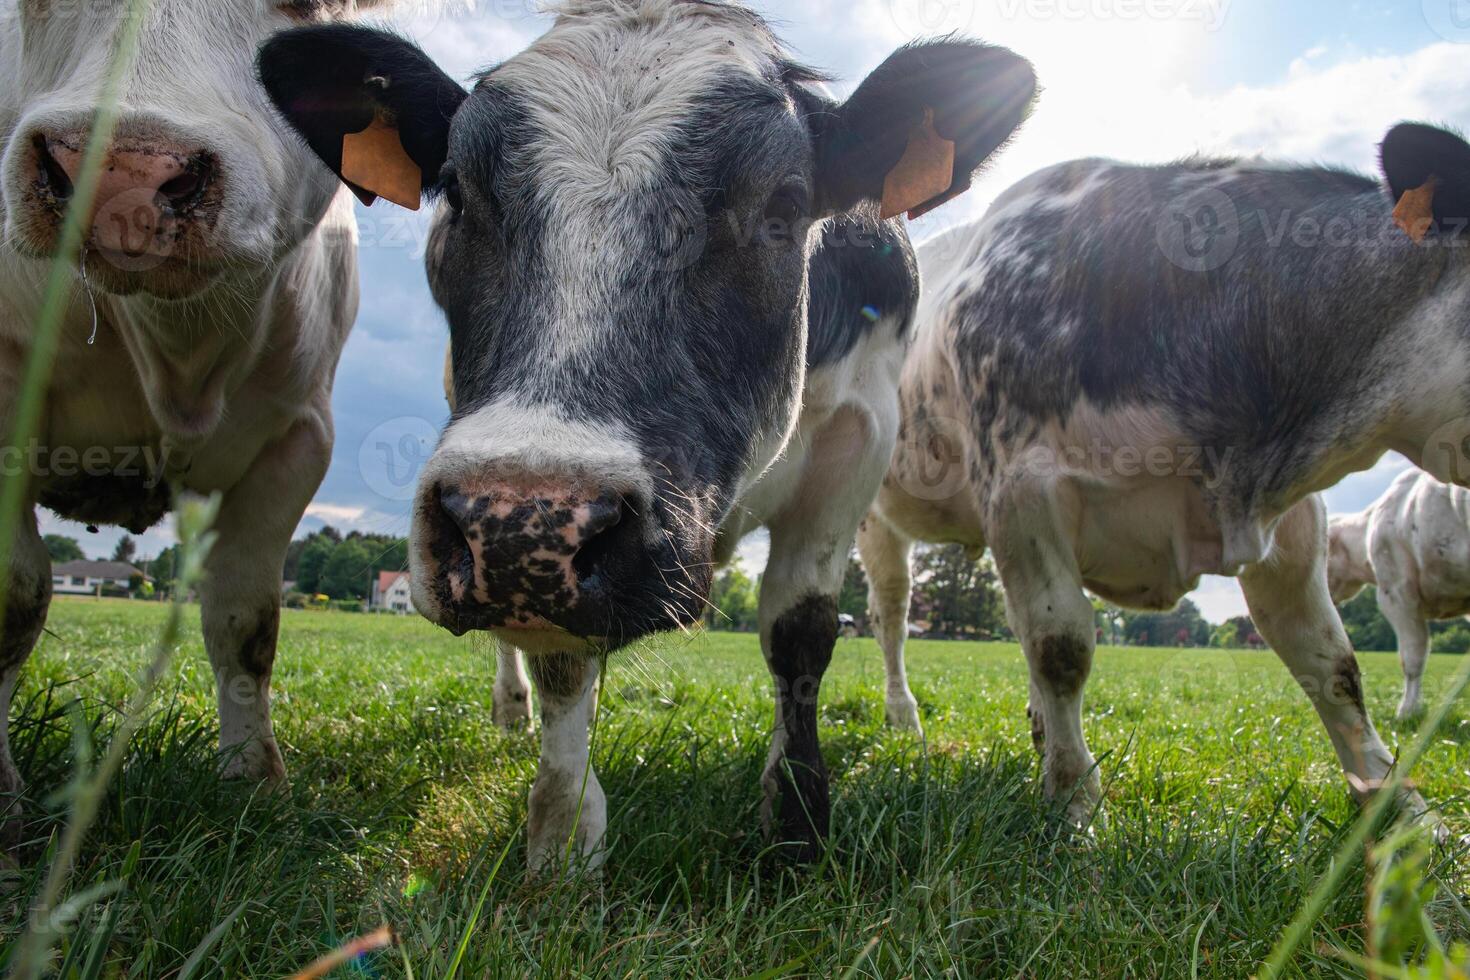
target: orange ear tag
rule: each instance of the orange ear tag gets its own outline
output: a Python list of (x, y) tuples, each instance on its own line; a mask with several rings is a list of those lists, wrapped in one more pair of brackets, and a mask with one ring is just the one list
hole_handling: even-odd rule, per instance
[(926, 110), (923, 122), (914, 128), (904, 155), (886, 177), (880, 217), (887, 219), (906, 212), (923, 212), (923, 206), (947, 193), (954, 183), (956, 143), (941, 137), (934, 125), (935, 112), (932, 108)]
[(1439, 179), (1432, 176), (1423, 186), (1403, 193), (1393, 213), (1393, 219), (1396, 225), (1406, 233), (1415, 244), (1422, 244), (1434, 223), (1433, 202)]
[(420, 210), (422, 198), (422, 171), (404, 149), (398, 130), (379, 113), (364, 131), (344, 135), (342, 153), (342, 177), (366, 191), (413, 211)]

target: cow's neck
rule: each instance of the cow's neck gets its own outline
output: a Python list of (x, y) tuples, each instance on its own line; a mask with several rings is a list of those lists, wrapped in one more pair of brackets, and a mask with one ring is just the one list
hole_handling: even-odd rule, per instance
[(164, 434), (184, 442), (207, 439), (217, 428), (225, 412), (226, 402), (238, 379), (248, 376), (269, 341), (272, 304), (253, 301), (270, 293), (275, 271), (219, 283), (197, 296), (181, 301), (165, 301), (146, 296), (99, 298), (99, 309), (129, 352), (151, 410)]

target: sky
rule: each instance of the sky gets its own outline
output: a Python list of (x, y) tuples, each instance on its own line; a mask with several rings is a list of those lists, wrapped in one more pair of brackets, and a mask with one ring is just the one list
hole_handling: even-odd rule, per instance
[[(1034, 62), (1044, 90), (1035, 116), (969, 194), (910, 227), (917, 241), (977, 218), (1004, 188), (1041, 167), (1077, 157), (1103, 156), (1139, 162), (1162, 162), (1197, 153), (1242, 155), (1335, 164), (1375, 172), (1377, 143), (1394, 122), (1415, 118), (1470, 129), (1470, 0), (784, 0), (747, 3), (767, 16), (798, 58), (836, 74), (838, 94), (849, 91), (899, 45), (919, 37), (957, 31), (1009, 46)], [(302, 533), (324, 526), (406, 535), (414, 477), (447, 417), (441, 383), (447, 328), (427, 292), (422, 261), (427, 218), (382, 203), (358, 211), (361, 229), (362, 309), (342, 361), (333, 395), (338, 440), (331, 470), (302, 526)], [(421, 43), (451, 75), (463, 79), (521, 50), (550, 24), (533, 0), (453, 0), (429, 15), (420, 0), (410, 0), (410, 13), (394, 25)], [(1326, 495), (1333, 512), (1360, 510), (1382, 493), (1407, 462), (1389, 455), (1373, 470), (1350, 477)], [(1231, 580), (1208, 579), (1192, 597), (1215, 622), (1246, 611), (1238, 586)], [(89, 555), (109, 554), (120, 532), (92, 535), (43, 513), (43, 530), (77, 535)], [(172, 542), (171, 529), (160, 526), (140, 540), (140, 552), (149, 555)], [(741, 555), (753, 572), (764, 563), (764, 540), (749, 540)]]

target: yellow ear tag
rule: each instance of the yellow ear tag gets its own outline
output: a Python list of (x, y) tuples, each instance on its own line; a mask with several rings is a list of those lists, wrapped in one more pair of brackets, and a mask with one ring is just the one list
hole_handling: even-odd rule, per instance
[(1423, 186), (1403, 193), (1393, 213), (1393, 219), (1396, 225), (1406, 233), (1415, 244), (1422, 244), (1434, 223), (1433, 202), (1438, 183), (1438, 177), (1432, 177)]
[(422, 171), (404, 149), (398, 130), (379, 113), (364, 131), (344, 135), (342, 153), (342, 177), (366, 191), (413, 211), (420, 210), (422, 198)]
[(886, 176), (880, 217), (887, 219), (906, 212), (916, 212), (911, 218), (926, 210), (923, 206), (947, 193), (953, 185), (956, 150), (955, 142), (943, 138), (936, 130), (934, 109), (926, 109), (924, 120), (912, 131), (905, 154)]

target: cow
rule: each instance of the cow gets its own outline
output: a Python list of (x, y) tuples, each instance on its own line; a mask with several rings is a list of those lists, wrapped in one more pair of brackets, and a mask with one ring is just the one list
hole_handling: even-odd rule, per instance
[(829, 825), (829, 787), (816, 732), (818, 688), (836, 642), (836, 601), (854, 534), (887, 465), (898, 427), (896, 384), (917, 292), (912, 253), (896, 214), (918, 214), (957, 196), (1027, 115), (1037, 87), (1029, 64), (1008, 50), (953, 38), (901, 48), (840, 104), (820, 92), (820, 74), (794, 62), (763, 19), (738, 4), (695, 0), (565, 0), (546, 34), (464, 90), (404, 39), (344, 27), (290, 31), (262, 49), (259, 73), (280, 108), (327, 164), (365, 196), (440, 197), (426, 258), (431, 291), (450, 323), (454, 412), (421, 477), (412, 520), (411, 567), (415, 602), (422, 615), (454, 632), (489, 631), (526, 658), (541, 707), (541, 762), (529, 797), (529, 860), (534, 869), (598, 868), (606, 855), (606, 798), (589, 761), (588, 726), (601, 657), (641, 638), (699, 621), (714, 569), (754, 527), (770, 529), (772, 555), (762, 583), (760, 642), (776, 687), (775, 725), (763, 785), (766, 817), (798, 859), (817, 857)]
[(1412, 470), (1402, 473), (1379, 499), (1359, 514), (1335, 515), (1329, 521), (1328, 578), (1332, 600), (1341, 606), (1368, 585), (1376, 586), (1377, 603), (1396, 635), (1406, 687), (1397, 713), (1400, 719), (1410, 718), (1422, 708), (1422, 678), (1430, 648), (1429, 622), (1470, 615), (1470, 491), (1441, 482), (1420, 471)]
[[(1043, 789), (1073, 823), (1086, 826), (1099, 802), (1098, 770), (1082, 731), (1083, 692), (1092, 668), (1096, 628), (1088, 592), (1128, 609), (1169, 610), (1207, 574), (1238, 577), (1255, 624), (1313, 702), (1354, 792), (1361, 798), (1380, 785), (1395, 761), (1368, 717), (1355, 655), (1327, 590), (1327, 513), (1318, 493), (1394, 450), (1438, 477), (1470, 483), (1464, 445), (1470, 402), (1470, 349), (1462, 329), (1470, 293), (1470, 259), (1460, 235), (1470, 211), (1470, 145), (1442, 130), (1406, 123), (1389, 133), (1381, 148), (1385, 183), (1341, 170), (1244, 160), (1193, 159), (1168, 166), (1138, 166), (1091, 158), (1043, 169), (1002, 194), (981, 220), (927, 242), (918, 251), (923, 288), (916, 339), (900, 385), (903, 427), (892, 465), (859, 538), (886, 653), (901, 664), (912, 541), (949, 542), (994, 555), (1011, 623), (1029, 663), (1032, 737), (1043, 758)], [(1405, 801), (1418, 812), (1424, 803), (1410, 791)]]
[[(350, 17), (355, 4), (332, 0), (221, 0), (152, 0), (141, 28), (134, 63), (121, 82), (116, 123), (66, 302), (40, 433), (33, 444), (6, 448), (6, 479), (28, 476), (27, 512), (12, 543), (0, 653), (0, 703), (7, 717), (18, 676), (45, 624), (52, 584), (48, 554), (37, 527), (36, 507), (91, 525), (119, 525), (139, 534), (163, 520), (177, 492), (222, 493), (216, 540), (200, 590), (204, 639), (218, 688), (222, 772), (227, 776), (279, 783), (286, 773), (271, 724), (269, 683), (277, 645), (281, 572), (288, 543), (327, 469), (333, 437), (330, 397), (333, 374), (357, 309), (356, 236), (351, 200), (278, 117), (252, 75), (257, 44), (291, 24)], [(74, 193), (109, 58), (119, 39), (127, 4), (0, 0), (0, 215), (6, 239), (0, 275), (0, 427), (9, 434), (65, 210)], [(10, 841), (22, 832), (18, 813), (21, 779), (0, 726), (0, 796), (6, 797)]]

